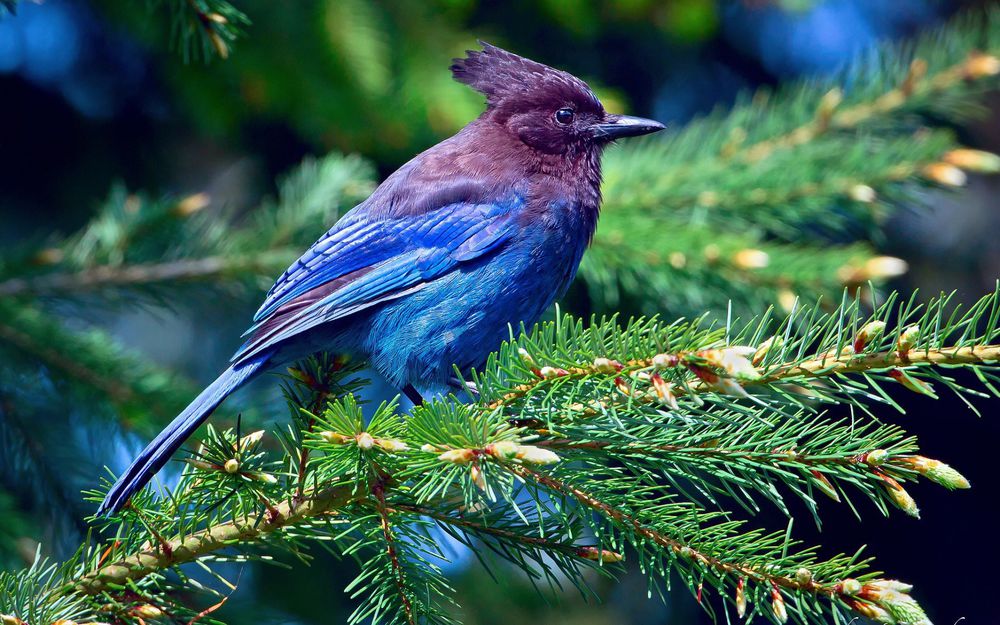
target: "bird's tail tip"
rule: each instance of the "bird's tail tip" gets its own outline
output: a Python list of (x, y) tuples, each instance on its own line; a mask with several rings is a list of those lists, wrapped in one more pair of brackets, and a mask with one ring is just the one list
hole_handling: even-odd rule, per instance
[(95, 516), (99, 518), (108, 517), (122, 510), (133, 495), (140, 491), (165, 464), (174, 453), (227, 396), (260, 371), (268, 361), (269, 354), (264, 354), (250, 361), (228, 368), (213, 382), (207, 387), (161, 432), (142, 451), (113, 484), (98, 507)]

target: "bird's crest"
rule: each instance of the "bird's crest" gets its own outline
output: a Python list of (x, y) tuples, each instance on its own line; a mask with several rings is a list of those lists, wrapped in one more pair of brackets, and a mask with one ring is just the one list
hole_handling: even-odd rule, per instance
[(489, 106), (494, 107), (510, 96), (534, 96), (541, 91), (554, 92), (565, 92), (566, 96), (583, 95), (597, 103), (597, 98), (583, 81), (570, 74), (520, 56), (480, 40), (483, 50), (468, 50), (465, 58), (455, 59), (451, 67), (454, 78), (485, 95)]

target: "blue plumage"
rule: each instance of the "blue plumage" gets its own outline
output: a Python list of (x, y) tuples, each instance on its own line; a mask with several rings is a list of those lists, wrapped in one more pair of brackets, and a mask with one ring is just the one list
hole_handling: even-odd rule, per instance
[(487, 95), (488, 109), (455, 136), (420, 154), (389, 177), (367, 200), (350, 211), (278, 279), (255, 316), (244, 345), (233, 355), (232, 364), (147, 446), (114, 485), (99, 509), (99, 515), (117, 510), (152, 477), (227, 395), (262, 371), (325, 349), (364, 358), (398, 388), (425, 394), (445, 391), (455, 365), (464, 371), (477, 366), (521, 323), (532, 324), (570, 284), (596, 226), (600, 200), (600, 152), (614, 138), (650, 133), (663, 128), (654, 121), (608, 114), (586, 84), (573, 76), (485, 44), (483, 52), (471, 52), (452, 66), (456, 78)]

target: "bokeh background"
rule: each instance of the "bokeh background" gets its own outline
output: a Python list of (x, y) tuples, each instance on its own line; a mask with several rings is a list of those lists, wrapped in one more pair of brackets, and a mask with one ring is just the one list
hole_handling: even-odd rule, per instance
[[(10, 245), (72, 231), (84, 224), (115, 185), (179, 197), (205, 192), (212, 210), (248, 210), (276, 192), (275, 181), (307, 156), (336, 151), (363, 154), (384, 177), (414, 154), (456, 131), (481, 110), (481, 97), (449, 79), (449, 60), (482, 39), (580, 75), (593, 84), (610, 107), (677, 125), (731, 103), (741, 92), (806, 76), (827, 75), (881, 40), (906, 38), (980, 2), (873, 0), (544, 0), (540, 1), (430, 0), (425, 2), (341, 0), (282, 2), (251, 0), (236, 3), (253, 21), (226, 60), (185, 62), (170, 45), (167, 13), (130, 0), (47, 0), (21, 3), (15, 15), (0, 14), (0, 244)], [(933, 403), (903, 398), (911, 410), (904, 425), (920, 437), (925, 454), (957, 465), (975, 485), (971, 492), (948, 493), (929, 486), (916, 487), (924, 519), (867, 515), (861, 523), (845, 507), (827, 506), (822, 532), (804, 520), (795, 526), (800, 537), (833, 552), (870, 544), (882, 570), (902, 573), (920, 589), (919, 597), (937, 623), (994, 623), (999, 615), (991, 564), (998, 561), (996, 450), (1000, 426), (989, 404), (981, 420), (952, 398)], [(1000, 182), (973, 175), (963, 191), (933, 196), (921, 210), (900, 213), (888, 226), (880, 251), (907, 259), (911, 270), (893, 286), (934, 292), (957, 289), (970, 301), (991, 289), (1000, 273)], [(586, 600), (574, 590), (538, 593), (513, 570), (496, 581), (460, 552), (451, 569), (470, 625), (498, 623), (697, 623), (708, 619), (680, 586), (667, 604), (647, 599), (646, 580), (632, 569), (619, 584), (594, 580), (602, 601)], [(160, 307), (122, 308), (100, 321), (125, 343), (200, 382), (209, 380), (227, 358), (254, 306), (252, 299), (213, 297)], [(311, 568), (252, 567), (236, 573), (241, 587), (226, 606), (226, 617), (237, 623), (342, 623), (354, 605), (341, 590), (355, 574), (354, 564), (319, 555)], [(93, 432), (80, 425), (71, 435), (95, 439), (93, 457), (75, 458), (65, 479), (68, 498), (91, 486), (102, 464), (119, 470), (143, 441), (126, 431)], [(988, 116), (957, 130), (966, 145), (1000, 153), (1000, 97), (993, 95)], [(56, 550), (77, 540), (80, 527), (70, 524), (51, 537), (34, 527), (8, 527), (28, 560), (42, 538)], [(17, 504), (32, 505), (17, 484), (3, 484)], [(783, 528), (785, 521), (774, 510), (761, 521)], [(59, 457), (55, 445), (41, 451)]]

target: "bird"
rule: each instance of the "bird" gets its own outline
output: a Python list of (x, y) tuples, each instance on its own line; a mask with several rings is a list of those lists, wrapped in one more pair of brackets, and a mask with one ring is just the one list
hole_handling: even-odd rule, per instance
[(481, 50), (469, 50), (450, 65), (453, 78), (485, 96), (486, 109), (457, 133), (421, 153), (392, 173), (363, 201), (348, 212), (280, 276), (268, 292), (228, 367), (146, 446), (112, 486), (97, 511), (97, 517), (116, 513), (150, 480), (227, 396), (261, 373), (323, 350), (364, 360), (415, 403), (454, 387), (456, 367), (464, 372), (481, 366), (516, 326), (533, 324), (567, 289), (594, 234), (601, 204), (601, 154), (616, 139), (649, 134), (665, 129), (658, 121), (608, 112), (589, 86), (573, 75), (480, 41)]

